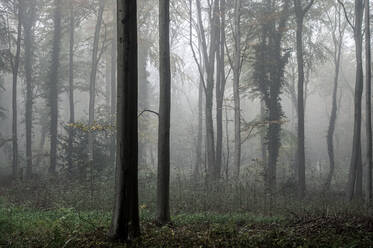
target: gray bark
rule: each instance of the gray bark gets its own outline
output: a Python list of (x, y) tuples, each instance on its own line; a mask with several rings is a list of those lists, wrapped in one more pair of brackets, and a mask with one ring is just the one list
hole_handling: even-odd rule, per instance
[[(100, 5), (99, 7), (97, 21), (95, 29), (93, 46), (92, 59), (90, 78), (89, 99), (89, 116), (88, 125), (90, 128), (94, 126), (95, 114), (95, 109), (96, 87), (96, 79), (97, 69), (99, 61), (98, 54), (98, 50), (100, 34), (102, 23), (104, 7), (105, 2), (100, 0)], [(91, 176), (92, 176), (94, 149), (94, 142), (95, 136), (93, 131), (88, 131), (88, 162), (90, 166), (91, 170)]]
[(367, 172), (367, 201), (369, 204), (372, 200), (372, 173), (373, 169), (372, 152), (372, 123), (371, 118), (372, 120), (371, 113), (371, 44), (370, 15), (370, 5), (368, 0), (365, 0), (365, 39), (366, 69), (366, 78), (365, 76), (366, 84), (366, 123), (367, 145), (367, 165), (368, 163)]
[(353, 138), (353, 142), (350, 167), (347, 188), (346, 193), (348, 200), (352, 201), (354, 194), (355, 188), (355, 184), (359, 175), (358, 170), (361, 158), (361, 131), (362, 103), (363, 81), (362, 54), (362, 30), (363, 8), (362, 0), (355, 0), (355, 14), (354, 37), (356, 49), (356, 75), (355, 84), (354, 107), (354, 119)]
[[(12, 79), (12, 137), (12, 173), (13, 179), (16, 179), (18, 174), (18, 134), (17, 123), (18, 125), (17, 116), (17, 92), (18, 76), (20, 59), (22, 27), (22, 2), (19, 2), (18, 9), (18, 21), (17, 30), (16, 49), (16, 53), (13, 61), (13, 57), (11, 60), (13, 78)], [(9, 44), (11, 44), (11, 35), (9, 32), (8, 36), (9, 40)]]
[[(70, 21), (69, 26), (70, 30), (69, 31), (70, 38), (69, 47), (69, 107), (70, 111), (69, 112), (70, 116), (69, 121), (71, 125), (75, 122), (75, 118), (74, 95), (74, 43), (75, 23), (75, 19), (73, 6), (73, 2), (71, 0), (70, 3)], [(69, 172), (71, 172), (73, 165), (72, 155), (73, 151), (74, 128), (73, 126), (69, 127), (68, 148), (68, 168)]]
[(305, 78), (304, 73), (303, 43), (302, 36), (303, 38), (303, 24), (305, 15), (315, 0), (311, 0), (308, 4), (304, 10), (301, 0), (294, 0), (295, 11), (296, 19), (296, 39), (297, 53), (298, 75), (298, 102), (297, 106), (298, 110), (298, 127), (297, 131), (298, 141), (297, 147), (298, 181), (298, 195), (300, 199), (304, 198), (306, 189), (305, 166), (305, 148), (304, 113), (304, 82)]
[(117, 125), (117, 156), (115, 205), (112, 219), (111, 232), (112, 238), (122, 241), (126, 241), (130, 238), (136, 237), (140, 235), (140, 231), (138, 201), (138, 123), (137, 119), (138, 103), (138, 88), (137, 27), (137, 0), (118, 0), (117, 4), (117, 17), (119, 21), (117, 25), (118, 59), (118, 80)]
[(241, 151), (241, 131), (240, 124), (241, 126), (240, 105), (239, 82), (240, 72), (241, 50), (240, 45), (241, 47), (240, 20), (240, 12), (241, 4), (240, 0), (235, 0), (234, 3), (234, 41), (235, 47), (233, 67), (233, 85), (234, 107), (235, 139), (234, 161), (235, 171), (235, 175), (238, 179), (240, 173)]
[(165, 224), (170, 221), (169, 194), (170, 168), (170, 124), (171, 102), (171, 82), (170, 59), (170, 53), (169, 28), (170, 24), (169, 9), (169, 0), (159, 0), (159, 39), (160, 79), (160, 91), (159, 114), (158, 141), (158, 172), (157, 195), (157, 221), (161, 224)]
[[(334, 49), (334, 53), (333, 55), (335, 70), (332, 98), (332, 107), (330, 117), (328, 130), (327, 137), (327, 146), (329, 159), (330, 169), (326, 180), (325, 187), (325, 191), (329, 191), (332, 179), (335, 169), (334, 146), (334, 136), (335, 128), (337, 117), (337, 112), (338, 108), (337, 101), (338, 83), (339, 79), (340, 65), (343, 43), (343, 38), (345, 27), (341, 27), (341, 15), (340, 10), (335, 9), (337, 15), (339, 16), (335, 19), (339, 22), (334, 24), (335, 26), (332, 34)], [(334, 32), (338, 31), (338, 39), (336, 33)]]
[(35, 15), (35, 10), (34, 1), (28, 1), (26, 4), (27, 6), (25, 10), (23, 19), (24, 23), (24, 34), (25, 56), (25, 67), (26, 89), (25, 112), (25, 119), (26, 141), (26, 178), (30, 178), (32, 173), (32, 108), (33, 104), (32, 81), (32, 74), (33, 70), (32, 66), (33, 62), (33, 27)]

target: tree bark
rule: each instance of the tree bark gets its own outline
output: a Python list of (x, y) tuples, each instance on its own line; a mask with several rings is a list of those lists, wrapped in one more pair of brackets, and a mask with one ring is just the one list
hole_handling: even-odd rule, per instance
[(32, 84), (32, 75), (33, 67), (32, 69), (33, 57), (32, 53), (33, 47), (33, 27), (35, 11), (34, 1), (30, 1), (26, 3), (27, 6), (25, 10), (24, 19), (24, 34), (25, 56), (25, 60), (24, 65), (25, 69), (26, 87), (25, 112), (25, 119), (26, 153), (26, 178), (30, 178), (32, 173), (32, 107), (33, 103)]
[[(70, 27), (69, 33), (70, 37), (69, 48), (69, 107), (70, 111), (69, 112), (70, 116), (69, 121), (71, 125), (75, 122), (75, 118), (74, 95), (74, 45), (75, 23), (75, 18), (73, 6), (73, 2), (74, 1), (70, 0), (70, 18), (69, 29)], [(74, 128), (75, 127), (70, 126), (69, 128), (68, 147), (68, 169), (70, 173), (71, 173), (73, 166), (73, 161), (72, 156), (73, 150)]]
[(373, 169), (372, 152), (372, 134), (371, 99), (371, 44), (370, 15), (370, 5), (368, 0), (365, 0), (365, 39), (366, 69), (366, 123), (367, 145), (367, 165), (368, 163), (367, 170), (367, 202), (371, 204), (372, 198), (372, 173)]
[(352, 201), (354, 194), (355, 189), (355, 185), (358, 174), (359, 162), (361, 159), (361, 122), (362, 112), (361, 108), (362, 104), (363, 80), (362, 57), (362, 27), (363, 7), (362, 0), (355, 0), (355, 16), (354, 37), (356, 49), (356, 79), (355, 84), (354, 107), (354, 119), (353, 138), (353, 142), (351, 160), (347, 188), (346, 193), (348, 200)]
[[(99, 41), (104, 9), (105, 1), (100, 0), (100, 3), (97, 17), (97, 21), (95, 29), (94, 40), (93, 45), (92, 60), (90, 77), (89, 100), (89, 116), (88, 125), (90, 129), (94, 126), (95, 114), (95, 108), (96, 86), (96, 78), (98, 63), (99, 63), (98, 52)], [(90, 167), (91, 173), (91, 177), (93, 172), (94, 148), (94, 144), (95, 136), (92, 130), (88, 131), (88, 162)]]
[(169, 9), (169, 0), (159, 0), (159, 38), (160, 78), (160, 91), (159, 114), (158, 143), (158, 167), (157, 202), (157, 220), (161, 225), (170, 222), (169, 193), (170, 169), (170, 122), (171, 100), (171, 82), (170, 59), (170, 55), (169, 28), (170, 24)]
[(115, 205), (112, 219), (111, 232), (112, 238), (122, 241), (127, 241), (129, 237), (133, 238), (140, 235), (139, 213), (138, 206), (138, 123), (137, 119), (138, 103), (138, 81), (137, 26), (137, 0), (117, 0), (117, 15), (118, 21), (117, 25), (118, 58), (118, 83), (117, 122), (117, 155), (116, 184)]
[(198, 124), (197, 128), (196, 153), (196, 158), (195, 165), (193, 173), (193, 176), (198, 178), (199, 177), (201, 172), (202, 158), (202, 140), (203, 116), (203, 80), (204, 79), (200, 78), (198, 96)]
[[(111, 124), (114, 128), (115, 123), (116, 105), (117, 91), (116, 89), (117, 85), (116, 81), (117, 59), (116, 55), (117, 49), (117, 37), (116, 30), (117, 29), (113, 28), (112, 40), (111, 49), (111, 105), (111, 111), (110, 109), (111, 116), (110, 118)], [(116, 137), (114, 133), (113, 133), (111, 137), (110, 154), (110, 160), (114, 166), (115, 162), (116, 148), (115, 149), (116, 143)], [(116, 8), (115, 6), (116, 0), (112, 0), (114, 1), (113, 16), (115, 17), (116, 15)], [(113, 27), (117, 26), (116, 20), (116, 19), (117, 18), (113, 18)]]
[(225, 4), (225, 0), (220, 0), (220, 21), (219, 26), (220, 32), (218, 40), (219, 42), (219, 46), (216, 53), (217, 66), (216, 79), (216, 93), (215, 91), (216, 99), (216, 144), (216, 166), (217, 174), (220, 178), (221, 173), (222, 163), (223, 129), (223, 106), (225, 87), (226, 82), (225, 75), (225, 65), (224, 61), (225, 55)]
[(54, 24), (53, 43), (52, 52), (52, 56), (49, 73), (49, 100), (51, 120), (50, 129), (51, 142), (50, 153), (50, 165), (49, 172), (52, 176), (56, 174), (57, 152), (57, 141), (58, 119), (58, 75), (60, 62), (59, 59), (61, 40), (61, 0), (55, 0), (55, 6), (53, 22)]
[(203, 59), (205, 64), (205, 68), (207, 76), (205, 88), (205, 111), (206, 123), (205, 127), (206, 131), (207, 167), (207, 177), (209, 181), (213, 180), (217, 178), (216, 160), (215, 153), (214, 128), (213, 121), (213, 98), (214, 80), (215, 58), (217, 46), (216, 37), (217, 37), (218, 21), (219, 14), (218, 11), (218, 0), (213, 1), (212, 5), (213, 11), (212, 17), (209, 21), (210, 27), (210, 46), (208, 50), (207, 48), (206, 37), (204, 32), (203, 23), (201, 12), (201, 0), (196, 0), (197, 11), (198, 25), (200, 32)]
[(305, 15), (314, 2), (313, 0), (310, 1), (305, 9), (303, 9), (301, 0), (294, 0), (295, 11), (296, 19), (296, 38), (297, 54), (298, 76), (298, 106), (297, 104), (298, 112), (298, 127), (297, 131), (298, 139), (297, 150), (298, 178), (298, 196), (300, 199), (304, 199), (306, 189), (305, 166), (305, 142), (304, 119), (304, 77), (305, 79), (304, 72), (303, 43), (303, 23)]
[[(11, 60), (12, 66), (12, 77), (13, 75), (12, 82), (12, 121), (12, 171), (13, 179), (16, 179), (18, 175), (18, 134), (17, 123), (18, 125), (17, 116), (17, 91), (18, 77), (20, 58), (21, 45), (22, 21), (23, 11), (22, 13), (23, 2), (19, 2), (18, 9), (18, 21), (17, 30), (16, 51), (15, 58)], [(10, 32), (9, 35), (9, 43), (11, 42), (10, 37)]]
[(241, 4), (240, 0), (234, 0), (234, 39), (235, 47), (233, 67), (233, 87), (234, 105), (235, 141), (234, 159), (235, 173), (235, 177), (238, 178), (240, 173), (241, 151), (241, 131), (240, 124), (241, 126), (240, 105), (239, 82), (240, 73), (241, 55), (240, 41), (241, 37), (240, 22), (240, 12)]
[[(325, 187), (325, 191), (329, 191), (332, 179), (335, 170), (334, 147), (334, 136), (335, 128), (337, 117), (337, 109), (338, 111), (337, 98), (338, 86), (340, 67), (340, 63), (342, 51), (344, 30), (344, 27), (341, 27), (341, 16), (340, 12), (335, 14), (338, 15), (336, 26), (332, 34), (333, 41), (334, 47), (334, 53), (333, 55), (335, 70), (332, 98), (332, 107), (330, 117), (328, 130), (327, 135), (327, 146), (329, 159), (330, 169), (326, 180)], [(335, 32), (337, 29), (339, 33), (338, 40), (335, 33)], [(341, 11), (336, 9), (335, 11)]]

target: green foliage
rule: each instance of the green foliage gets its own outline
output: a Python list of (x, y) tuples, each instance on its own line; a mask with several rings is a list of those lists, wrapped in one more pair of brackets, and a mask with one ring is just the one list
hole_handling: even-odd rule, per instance
[[(73, 168), (70, 168), (70, 174), (69, 176), (82, 178), (84, 179), (90, 169), (88, 166), (88, 152), (87, 148), (88, 140), (88, 133), (91, 132), (95, 133), (94, 160), (93, 168), (95, 176), (107, 176), (112, 173), (112, 169), (110, 166), (110, 161), (108, 152), (110, 145), (108, 141), (112, 134), (113, 133), (112, 128), (108, 123), (96, 123), (92, 126), (85, 125), (81, 121), (76, 123), (70, 124), (65, 127), (66, 133), (68, 133), (69, 129), (73, 128), (74, 132), (72, 156), (73, 164)], [(60, 145), (58, 153), (60, 157), (60, 161), (65, 161), (62, 165), (63, 171), (67, 171), (69, 169), (67, 163), (69, 154), (68, 135), (60, 135), (59, 140)]]
[(112, 242), (107, 236), (110, 220), (110, 213), (93, 211), (85, 212), (79, 212), (71, 208), (43, 211), (11, 206), (3, 203), (0, 208), (0, 244), (9, 247), (129, 247), (371, 247), (373, 240), (373, 219), (368, 217), (346, 215), (338, 216), (314, 216), (310, 215), (288, 219), (274, 216), (270, 217), (241, 214), (219, 215), (211, 213), (197, 214), (192, 215), (182, 214), (174, 217), (171, 225), (159, 227), (142, 215), (142, 236), (126, 245)]

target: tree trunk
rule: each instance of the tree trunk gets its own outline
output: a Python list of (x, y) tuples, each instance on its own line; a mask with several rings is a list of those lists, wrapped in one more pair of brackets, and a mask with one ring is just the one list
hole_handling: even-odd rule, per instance
[(214, 80), (215, 58), (217, 46), (216, 40), (218, 28), (218, 19), (219, 15), (218, 10), (218, 0), (213, 1), (211, 5), (213, 9), (212, 13), (212, 17), (209, 21), (210, 27), (210, 46), (208, 50), (203, 26), (203, 22), (201, 12), (201, 0), (196, 0), (197, 11), (198, 25), (200, 32), (202, 47), (202, 51), (203, 59), (205, 64), (205, 68), (207, 76), (205, 94), (206, 94), (205, 103), (205, 108), (206, 126), (205, 124), (206, 134), (207, 170), (207, 178), (213, 180), (217, 178), (217, 172), (216, 165), (214, 133), (213, 116), (213, 98)]
[(35, 11), (35, 7), (33, 1), (29, 1), (31, 2), (27, 2), (27, 6), (24, 17), (24, 34), (25, 56), (25, 60), (24, 64), (25, 68), (26, 88), (25, 111), (25, 123), (26, 145), (26, 178), (30, 178), (32, 173), (32, 107), (33, 103), (32, 84), (32, 75), (33, 67), (32, 69), (33, 59), (32, 51), (33, 43), (33, 27)]
[(54, 23), (53, 44), (52, 51), (52, 56), (51, 65), (49, 73), (49, 100), (51, 120), (50, 129), (51, 142), (50, 155), (50, 165), (49, 172), (52, 176), (56, 174), (57, 152), (57, 140), (58, 118), (58, 76), (59, 66), (60, 62), (59, 59), (61, 40), (61, 0), (55, 0), (55, 9), (53, 21)]
[(198, 122), (197, 131), (196, 158), (195, 165), (193, 173), (193, 177), (199, 177), (201, 172), (202, 158), (202, 137), (203, 119), (202, 114), (203, 116), (203, 79), (201, 78), (199, 83), (198, 100)]
[(140, 235), (139, 213), (138, 206), (138, 123), (137, 119), (138, 99), (138, 88), (137, 27), (137, 0), (119, 0), (117, 9), (118, 45), (118, 91), (117, 114), (117, 155), (116, 184), (115, 205), (112, 219), (111, 232), (112, 237), (121, 241), (127, 241), (129, 237), (133, 238)]
[(298, 137), (297, 150), (298, 178), (298, 195), (300, 199), (304, 198), (305, 194), (305, 152), (304, 116), (304, 72), (303, 49), (302, 33), (303, 31), (303, 16), (297, 18), (297, 29), (296, 33), (297, 47), (297, 53), (298, 75), (298, 105), (297, 103), (298, 111), (297, 109), (298, 115), (298, 126), (297, 133)]
[[(16, 49), (16, 53), (14, 58), (14, 62), (12, 61), (12, 72), (13, 76), (12, 81), (13, 79), (12, 92), (12, 149), (12, 170), (13, 179), (16, 179), (18, 175), (18, 134), (17, 123), (18, 125), (17, 116), (17, 89), (18, 77), (20, 57), (21, 45), (22, 21), (23, 12), (22, 11), (22, 3), (20, 2), (18, 9), (18, 21), (17, 32)], [(10, 32), (9, 35), (9, 42), (11, 42), (10, 39)]]
[(241, 122), (240, 111), (240, 99), (239, 88), (240, 66), (241, 56), (240, 49), (241, 38), (240, 31), (240, 12), (241, 4), (240, 0), (235, 0), (234, 3), (235, 8), (234, 13), (234, 29), (235, 39), (234, 37), (235, 45), (235, 52), (233, 70), (233, 86), (234, 106), (235, 140), (234, 160), (235, 172), (235, 177), (238, 178), (240, 173), (241, 149), (241, 130), (240, 126)]
[(219, 46), (216, 53), (217, 66), (216, 79), (216, 123), (217, 127), (216, 136), (216, 166), (217, 174), (220, 178), (221, 173), (222, 163), (222, 156), (223, 134), (223, 106), (225, 87), (226, 82), (225, 77), (225, 65), (224, 61), (225, 55), (225, 0), (220, 0), (220, 21), (219, 25), (220, 33), (218, 40), (219, 42)]
[[(117, 37), (116, 30), (117, 29), (113, 28), (112, 38), (111, 51), (111, 105), (111, 111), (110, 109), (111, 115), (110, 119), (111, 123), (111, 124), (114, 128), (115, 123), (116, 105), (117, 92), (116, 89), (117, 85), (116, 80), (116, 73), (117, 65), (116, 67), (117, 61), (116, 55), (117, 49)], [(110, 149), (110, 160), (113, 165), (115, 164), (115, 160), (116, 148), (115, 150), (116, 142), (116, 135), (113, 133), (112, 135)], [(114, 0), (113, 16), (115, 17), (116, 15), (116, 1)], [(113, 18), (113, 27), (117, 26), (116, 19), (116, 18)]]
[[(75, 20), (73, 5), (73, 4), (72, 0), (70, 2), (70, 24), (69, 29), (70, 27), (69, 33), (70, 31), (69, 53), (69, 97), (70, 119), (69, 121), (71, 125), (75, 122), (75, 118), (74, 95), (74, 42)], [(70, 126), (69, 128), (68, 147), (68, 169), (70, 173), (71, 173), (73, 166), (73, 161), (72, 156), (73, 150), (74, 128), (75, 127)]]
[(161, 225), (170, 222), (169, 193), (170, 169), (170, 122), (171, 100), (171, 83), (170, 60), (170, 55), (169, 28), (170, 24), (169, 9), (169, 0), (159, 0), (159, 38), (160, 78), (160, 91), (159, 114), (158, 143), (158, 167), (157, 202), (157, 220)]
[(368, 163), (367, 170), (367, 202), (371, 204), (372, 198), (372, 172), (373, 168), (372, 153), (372, 138), (371, 107), (371, 45), (370, 16), (370, 5), (368, 0), (365, 0), (365, 38), (366, 68), (366, 123), (367, 145), (367, 165)]
[[(91, 71), (90, 75), (89, 102), (89, 116), (88, 125), (90, 129), (94, 126), (95, 114), (95, 108), (96, 86), (96, 77), (98, 64), (99, 60), (97, 56), (98, 56), (98, 48), (103, 15), (105, 1), (100, 1), (100, 5), (99, 7), (97, 21), (95, 29), (93, 48), (92, 57)], [(88, 161), (91, 172), (92, 177), (93, 169), (94, 144), (95, 136), (91, 129), (88, 133)]]
[(339, 32), (339, 36), (338, 40), (333, 32), (334, 52), (334, 60), (335, 70), (332, 99), (332, 106), (329, 124), (327, 135), (327, 145), (329, 160), (330, 168), (325, 185), (325, 190), (328, 191), (330, 187), (335, 168), (334, 151), (334, 136), (335, 126), (337, 118), (337, 108), (338, 110), (337, 101), (338, 83), (339, 79), (340, 65), (341, 56), (342, 52), (343, 38), (343, 30), (341, 34), (341, 25), (339, 20), (338, 27)]
[(362, 27), (363, 7), (362, 0), (355, 0), (355, 18), (354, 37), (356, 49), (356, 80), (355, 84), (354, 107), (354, 120), (353, 139), (353, 143), (351, 159), (347, 188), (347, 196), (348, 200), (352, 201), (354, 195), (356, 179), (358, 175), (359, 160), (361, 159), (361, 126), (362, 108), (361, 110), (362, 103), (363, 81), (362, 56)]

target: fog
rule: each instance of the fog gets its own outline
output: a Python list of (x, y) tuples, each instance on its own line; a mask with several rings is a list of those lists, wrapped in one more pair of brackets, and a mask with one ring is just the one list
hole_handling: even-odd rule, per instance
[[(318, 213), (351, 211), (359, 204), (359, 210), (371, 216), (372, 176), (371, 139), (368, 132), (370, 106), (367, 102), (366, 86), (370, 84), (366, 69), (371, 67), (366, 48), (370, 42), (361, 1), (253, 0), (177, 0), (169, 2), (170, 87), (170, 139), (164, 157), (158, 152), (168, 131), (157, 132), (165, 117), (163, 107), (167, 108), (167, 91), (162, 92), (160, 78), (167, 78), (159, 68), (165, 65), (160, 45), (167, 42), (159, 31), (159, 0), (138, 0), (137, 4), (138, 140), (138, 193), (141, 218), (157, 218), (163, 224), (164, 219), (159, 216), (159, 181), (164, 172), (158, 169), (170, 167), (170, 183), (164, 192), (169, 192), (169, 210), (172, 218), (185, 213), (251, 213), (262, 216), (299, 215), (313, 211)], [(116, 119), (123, 105), (119, 105), (122, 75), (118, 70), (123, 70), (119, 45), (123, 40), (121, 22), (117, 22), (117, 1), (107, 0), (0, 0), (0, 198), (9, 203), (34, 209), (72, 208), (77, 211), (112, 211), (116, 184), (115, 174), (122, 158), (118, 158), (119, 128), (128, 127)], [(167, 157), (169, 148), (169, 164), (161, 165)]]

